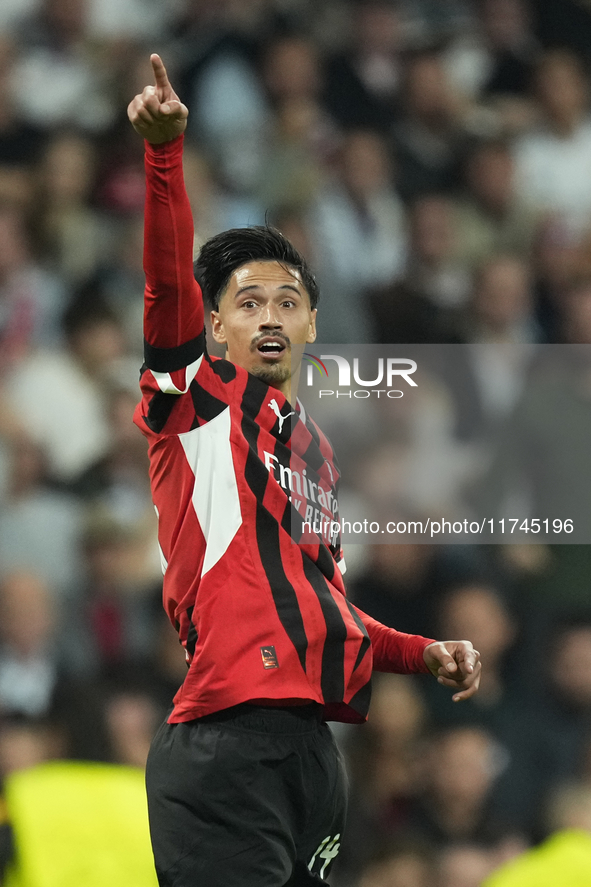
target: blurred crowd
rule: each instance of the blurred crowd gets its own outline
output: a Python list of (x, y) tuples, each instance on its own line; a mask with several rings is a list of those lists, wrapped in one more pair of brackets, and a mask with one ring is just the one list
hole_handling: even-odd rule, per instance
[[(92, 0), (4, 0), (0, 5), (0, 662), (0, 778), (38, 761), (75, 758), (143, 765), (152, 734), (185, 674), (184, 656), (161, 608), (161, 575), (144, 440), (131, 422), (142, 355), (143, 146), (125, 117), (127, 104), (150, 81), (149, 52), (161, 52), (176, 90), (190, 109), (185, 158), (186, 183), (195, 218), (196, 247), (222, 228), (269, 222), (280, 228), (308, 258), (320, 282), (319, 340), (326, 343), (591, 344), (591, 296), (591, 15), (578, 0)], [(478, 887), (497, 866), (558, 829), (591, 826), (591, 548), (583, 545), (436, 546), (407, 543), (366, 548), (352, 560), (348, 593), (361, 608), (396, 629), (443, 638), (468, 637), (483, 656), (483, 682), (475, 699), (455, 707), (444, 689), (422, 677), (376, 676), (370, 723), (358, 729), (335, 728), (349, 761), (352, 786), (351, 815), (334, 881), (337, 887)], [(502, 366), (487, 375), (490, 398), (502, 397)], [(0, 827), (0, 859), (10, 840)], [(578, 394), (588, 410), (589, 381)]]

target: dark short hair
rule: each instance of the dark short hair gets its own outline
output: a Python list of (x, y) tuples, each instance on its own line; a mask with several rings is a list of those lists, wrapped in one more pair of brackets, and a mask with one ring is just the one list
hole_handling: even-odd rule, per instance
[(304, 258), (278, 229), (265, 225), (230, 229), (213, 236), (202, 247), (194, 265), (194, 275), (202, 289), (204, 297), (214, 310), (218, 311), (220, 298), (233, 272), (246, 263), (260, 261), (274, 261), (299, 272), (313, 309), (317, 306), (319, 294), (317, 283)]

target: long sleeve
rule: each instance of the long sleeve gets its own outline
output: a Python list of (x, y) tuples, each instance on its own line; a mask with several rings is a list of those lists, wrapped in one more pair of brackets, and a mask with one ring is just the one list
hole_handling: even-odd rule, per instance
[(159, 373), (174, 373), (195, 363), (204, 352), (204, 311), (201, 291), (193, 276), (193, 219), (184, 184), (182, 163), (183, 135), (171, 141), (156, 146), (145, 142), (146, 193), (145, 210), (144, 264), (146, 280), (144, 310), (145, 361), (148, 368)]
[(405, 674), (422, 673), (430, 673), (423, 657), (424, 649), (435, 640), (401, 632), (386, 626), (369, 616), (358, 608), (354, 607), (365, 626), (372, 644), (373, 658), (373, 667), (375, 671)]

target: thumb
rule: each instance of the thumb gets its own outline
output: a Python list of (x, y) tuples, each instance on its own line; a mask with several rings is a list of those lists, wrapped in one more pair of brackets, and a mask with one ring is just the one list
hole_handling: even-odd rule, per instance
[(183, 103), (178, 100), (170, 100), (160, 105), (160, 112), (170, 116), (174, 116), (184, 120), (188, 115), (188, 108)]

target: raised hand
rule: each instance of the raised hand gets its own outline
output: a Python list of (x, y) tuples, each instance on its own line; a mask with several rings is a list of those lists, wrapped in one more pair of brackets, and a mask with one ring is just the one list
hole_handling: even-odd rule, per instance
[(469, 641), (446, 641), (433, 643), (427, 646), (424, 651), (424, 659), (431, 673), (437, 678), (438, 682), (459, 692), (454, 692), (453, 701), (458, 702), (470, 698), (478, 689), (480, 682), (481, 666), (480, 655)]
[(136, 95), (128, 107), (128, 116), (135, 130), (149, 142), (153, 144), (158, 144), (172, 140), (182, 133), (186, 128), (188, 115), (188, 109), (180, 100), (170, 84), (165, 67), (159, 55), (154, 53), (150, 57), (155, 84), (145, 87), (141, 95)]

